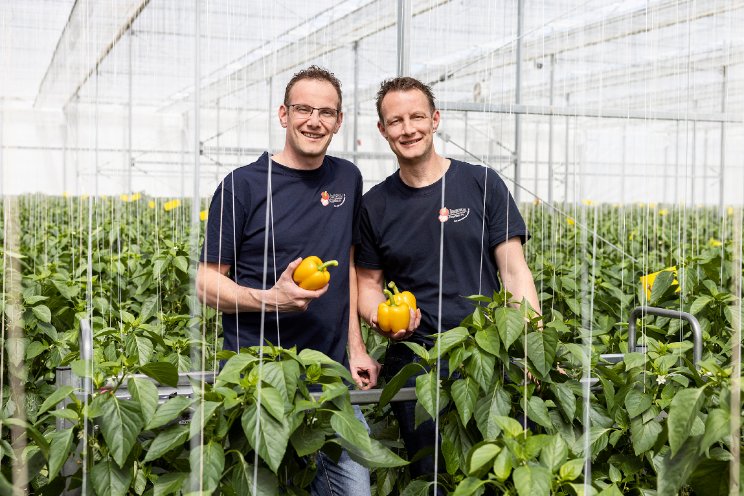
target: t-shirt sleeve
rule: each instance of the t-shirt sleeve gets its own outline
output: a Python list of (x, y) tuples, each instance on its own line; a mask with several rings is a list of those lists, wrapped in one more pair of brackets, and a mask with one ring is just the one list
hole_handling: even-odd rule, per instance
[(359, 229), (360, 239), (355, 252), (355, 264), (363, 268), (372, 269), (382, 269), (382, 258), (379, 251), (379, 240), (376, 234), (370, 218), (368, 205), (362, 202), (361, 210), (359, 218)]
[(204, 241), (199, 261), (206, 262), (234, 265), (241, 244), (245, 218), (245, 211), (242, 200), (235, 194), (231, 184), (233, 176), (229, 175), (218, 187), (211, 201), (208, 215)]
[(487, 183), (487, 191), (488, 199), (487, 203), (488, 221), (489, 247), (491, 249), (513, 237), (519, 236), (524, 244), (529, 237), (525, 222), (520, 213), (512, 196), (503, 180), (493, 170), (488, 170)]

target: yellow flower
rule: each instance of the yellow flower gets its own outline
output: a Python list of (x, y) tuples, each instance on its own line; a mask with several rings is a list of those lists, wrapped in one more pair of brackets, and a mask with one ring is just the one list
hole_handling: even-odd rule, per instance
[(649, 202), (648, 207), (651, 209), (656, 209), (656, 203), (650, 203)]
[(712, 247), (718, 247), (722, 246), (722, 242), (718, 240), (711, 237), (708, 241), (708, 245)]
[(734, 214), (734, 208), (732, 207), (728, 207), (727, 210), (727, 215), (729, 216), (733, 216)]
[(69, 197), (69, 193), (66, 191), (64, 191), (62, 195), (64, 198), (68, 198)]
[(168, 201), (164, 205), (164, 210), (166, 211), (170, 211), (179, 207), (181, 204), (180, 200), (176, 199)]
[(583, 201), (582, 199), (582, 204), (586, 205), (587, 206), (591, 206), (593, 203), (591, 199), (584, 199)]
[(131, 195), (130, 196), (129, 201), (137, 201), (141, 199), (141, 193), (138, 192)]
[(153, 209), (156, 207), (156, 204), (154, 200), (150, 200), (148, 203), (148, 208)]
[(200, 220), (203, 221), (207, 220), (208, 216), (208, 211), (206, 210), (202, 210), (200, 213)]
[(666, 209), (660, 209), (658, 213), (659, 213), (660, 216), (664, 216), (668, 215), (669, 211)]
[(120, 196), (120, 200), (124, 202), (128, 202), (129, 200), (129, 195), (125, 194), (121, 194)]
[(640, 282), (646, 293), (647, 299), (650, 299), (653, 285), (655, 280), (660, 273), (667, 271), (673, 272), (675, 278), (672, 282), (672, 286), (676, 286), (676, 292), (678, 293), (680, 290), (678, 283), (677, 277), (677, 270), (676, 266), (672, 266), (653, 273), (648, 274), (639, 278)]
[(533, 200), (533, 204), (535, 205), (539, 205), (540, 203), (540, 199), (536, 198)]
[(571, 226), (575, 225), (575, 220), (571, 217), (567, 217), (566, 222), (567, 222), (569, 226), (570, 224)]

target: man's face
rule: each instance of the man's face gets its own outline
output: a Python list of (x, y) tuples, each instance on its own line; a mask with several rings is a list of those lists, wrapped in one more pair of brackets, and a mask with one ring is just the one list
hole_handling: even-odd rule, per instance
[(288, 106), (282, 105), (279, 110), (279, 116), (282, 127), (286, 128), (285, 150), (298, 157), (315, 158), (324, 156), (333, 136), (339, 129), (344, 115), (340, 111), (334, 116), (339, 105), (338, 95), (333, 85), (326, 81), (310, 79), (304, 79), (296, 82), (290, 90)]
[(405, 91), (392, 91), (386, 94), (381, 103), (381, 113), (383, 121), (378, 123), (378, 128), (383, 137), (387, 140), (391, 149), (400, 160), (409, 161), (414, 161), (427, 158), (433, 153), (433, 137), (440, 120), (439, 110), (432, 112), (425, 94), (418, 89)]

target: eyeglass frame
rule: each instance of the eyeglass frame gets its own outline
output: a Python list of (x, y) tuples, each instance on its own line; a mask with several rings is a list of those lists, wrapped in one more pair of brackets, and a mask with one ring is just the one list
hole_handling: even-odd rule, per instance
[[(309, 114), (305, 116), (301, 115), (298, 115), (302, 118), (308, 119), (312, 117), (314, 111), (318, 110), (318, 118), (323, 121), (329, 123), (337, 121), (340, 115), (341, 111), (338, 109), (334, 109), (329, 107), (325, 107), (317, 108), (310, 105), (304, 104), (288, 104), (284, 106), (288, 108), (297, 107), (306, 107), (311, 109)], [(336, 114), (332, 117), (328, 117), (324, 118), (321, 113), (321, 111), (332, 111)], [(296, 108), (294, 112), (298, 112)], [(331, 121), (326, 119), (333, 119)]]

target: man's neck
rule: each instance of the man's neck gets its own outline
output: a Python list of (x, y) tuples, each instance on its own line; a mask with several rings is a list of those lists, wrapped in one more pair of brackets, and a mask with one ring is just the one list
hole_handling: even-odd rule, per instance
[(286, 149), (284, 149), (280, 152), (272, 156), (272, 160), (288, 168), (302, 170), (314, 170), (319, 168), (324, 161), (325, 155), (318, 157), (311, 157), (299, 156), (296, 154), (290, 152)]
[(452, 161), (433, 152), (428, 158), (418, 161), (403, 161), (399, 159), (400, 173), (400, 177), (403, 182), (410, 187), (419, 188), (431, 185), (439, 180), (445, 174), (449, 167)]

